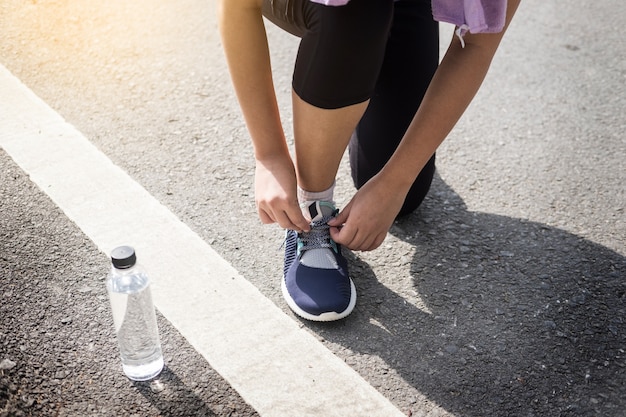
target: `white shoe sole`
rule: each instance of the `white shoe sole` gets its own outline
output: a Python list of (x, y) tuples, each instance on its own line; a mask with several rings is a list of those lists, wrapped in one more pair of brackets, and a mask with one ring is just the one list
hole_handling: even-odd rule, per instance
[(356, 304), (357, 295), (355, 286), (352, 280), (350, 278), (351, 294), (351, 298), (348, 307), (342, 313), (328, 312), (317, 315), (313, 315), (303, 310), (299, 307), (297, 305), (290, 295), (287, 289), (284, 277), (281, 281), (281, 285), (283, 296), (288, 305), (293, 312), (303, 318), (312, 321), (324, 322), (335, 321), (345, 318), (352, 312)]

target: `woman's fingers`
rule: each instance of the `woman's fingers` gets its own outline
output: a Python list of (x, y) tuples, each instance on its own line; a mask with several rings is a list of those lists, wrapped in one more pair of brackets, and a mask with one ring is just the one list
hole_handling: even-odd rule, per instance
[(281, 228), (293, 230), (299, 232), (310, 230), (310, 224), (304, 217), (299, 207), (290, 210), (289, 212), (284, 210), (273, 210), (270, 208), (263, 208), (259, 207), (258, 213), (260, 219), (263, 224), (277, 223)]

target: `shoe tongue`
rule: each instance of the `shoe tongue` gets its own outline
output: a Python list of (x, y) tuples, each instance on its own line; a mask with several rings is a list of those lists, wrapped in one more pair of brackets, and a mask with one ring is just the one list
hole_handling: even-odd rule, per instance
[[(339, 267), (335, 258), (334, 253), (330, 248), (311, 248), (304, 251), (300, 260), (302, 264), (312, 268), (331, 269), (338, 269)], [(336, 210), (334, 205), (332, 202), (322, 201), (312, 201), (303, 203), (302, 205), (305, 217), (310, 217), (312, 222), (319, 222), (325, 217), (331, 216)]]
[(303, 205), (308, 213), (306, 213), (311, 220), (313, 222), (322, 220), (324, 217), (332, 215), (335, 210), (334, 204), (332, 202), (318, 201), (314, 201), (310, 202), (307, 202)]

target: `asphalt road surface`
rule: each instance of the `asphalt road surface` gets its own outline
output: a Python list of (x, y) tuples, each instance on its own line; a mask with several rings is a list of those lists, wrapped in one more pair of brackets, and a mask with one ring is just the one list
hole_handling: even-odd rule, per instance
[[(0, 8), (0, 416), (286, 416), (375, 415), (383, 415), (444, 416), (626, 416), (626, 224), (624, 220), (626, 172), (626, 41), (622, 34), (626, 11), (617, 0), (598, 3), (524, 0), (479, 95), (439, 151), (436, 180), (419, 212), (394, 224), (384, 244), (374, 252), (347, 254), (359, 297), (354, 314), (337, 323), (319, 324), (302, 321), (291, 313), (280, 295), (283, 232), (277, 227), (260, 225), (254, 209), (252, 152), (226, 70), (216, 26), (214, 2), (191, 0), (92, 1), (88, 0), (4, 0)], [(104, 283), (108, 267), (105, 232), (93, 229), (92, 216), (143, 247), (148, 269), (159, 279), (159, 248), (168, 260), (169, 242), (185, 241), (201, 255), (181, 259), (181, 272), (209, 262), (231, 275), (204, 280), (172, 276), (157, 288), (158, 319), (167, 367), (157, 380), (134, 384), (122, 375)], [(268, 25), (277, 91), (286, 132), (290, 135), (290, 74), (298, 40)], [(43, 149), (37, 141), (49, 135), (75, 134), (78, 146), (93, 145), (93, 155), (106, 170), (90, 173), (81, 154)], [(117, 195), (107, 174), (120, 167), (120, 185), (142, 188), (138, 220), (130, 226), (111, 216), (129, 194)], [(336, 203), (344, 206), (354, 192), (344, 160), (337, 181)], [(99, 199), (90, 216), (76, 215), (71, 197), (89, 202), (88, 194)], [(141, 240), (164, 224), (161, 241)], [(209, 288), (231, 296), (202, 299)], [(162, 205), (164, 220), (143, 206)], [(56, 161), (63, 170), (52, 174), (45, 170)], [(56, 191), (63, 184), (80, 184), (80, 188)], [(443, 50), (451, 32), (443, 26)], [(271, 336), (266, 322), (282, 331)], [(206, 319), (195, 313), (213, 307)]]

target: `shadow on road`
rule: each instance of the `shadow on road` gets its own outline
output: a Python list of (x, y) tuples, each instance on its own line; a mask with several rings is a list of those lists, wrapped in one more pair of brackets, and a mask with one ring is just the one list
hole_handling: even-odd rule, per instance
[(205, 403), (200, 397), (186, 386), (171, 369), (165, 367), (159, 376), (154, 380), (143, 382), (133, 382), (133, 386), (154, 406), (158, 409), (163, 417), (176, 417), (182, 414), (206, 417), (212, 417), (216, 415)]
[[(469, 212), (460, 197), (437, 177), (429, 197), (419, 212), (396, 222), (390, 233), (414, 246), (413, 260), (404, 267), (409, 269), (417, 296), (423, 304), (408, 301), (383, 284), (394, 277), (376, 277), (371, 268), (357, 256), (349, 254), (352, 271), (360, 296), (357, 310), (347, 321), (329, 326), (312, 323), (311, 328), (327, 340), (354, 352), (381, 357), (390, 372), (395, 372), (432, 402), (459, 416), (528, 416), (595, 415), (623, 417), (626, 406), (626, 287), (624, 281), (626, 258), (613, 251), (564, 231), (534, 222), (485, 213)], [(394, 388), (370, 381), (392, 399)], [(412, 404), (420, 399), (396, 399), (398, 403)], [(392, 253), (387, 261), (397, 262)]]

